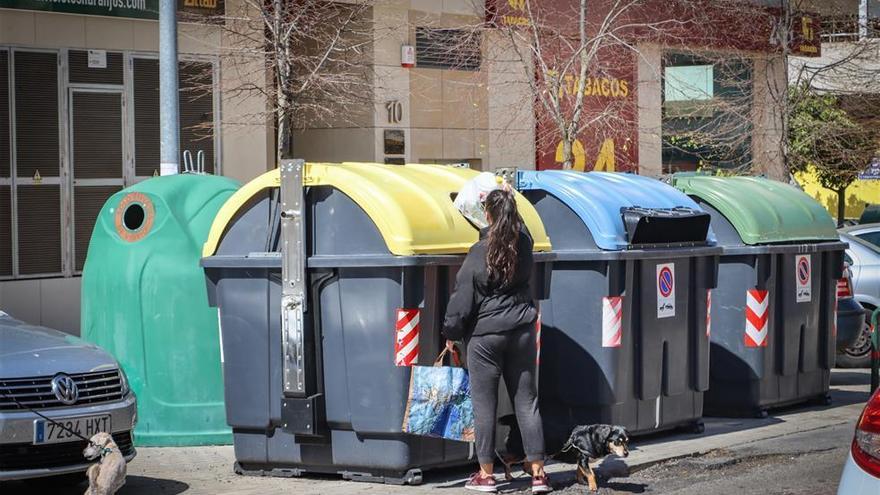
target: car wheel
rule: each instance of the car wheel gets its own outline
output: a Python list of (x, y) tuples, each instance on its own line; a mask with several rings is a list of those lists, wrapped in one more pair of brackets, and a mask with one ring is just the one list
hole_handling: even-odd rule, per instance
[(837, 354), (836, 359), (836, 366), (842, 368), (865, 368), (870, 366), (871, 344), (869, 323), (873, 310), (865, 308), (865, 321), (860, 334), (854, 345)]

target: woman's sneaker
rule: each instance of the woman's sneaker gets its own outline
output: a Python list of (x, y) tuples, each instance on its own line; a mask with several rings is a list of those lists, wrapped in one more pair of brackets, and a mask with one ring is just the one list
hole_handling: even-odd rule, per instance
[(532, 493), (539, 494), (544, 493), (548, 493), (554, 491), (550, 484), (548, 478), (546, 475), (536, 476), (532, 478)]
[(465, 485), (465, 488), (471, 490), (489, 493), (496, 493), (497, 491), (496, 482), (494, 476), (486, 477), (482, 477), (479, 471), (473, 475)]

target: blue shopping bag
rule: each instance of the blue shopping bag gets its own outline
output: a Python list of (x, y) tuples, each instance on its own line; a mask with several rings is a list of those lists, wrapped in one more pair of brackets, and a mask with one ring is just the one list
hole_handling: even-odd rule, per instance
[[(463, 367), (443, 366), (442, 361), (448, 350), (444, 350), (432, 366), (411, 366), (412, 371), (409, 394), (403, 424), (403, 432), (418, 435), (435, 437), (459, 441), (474, 442), (474, 417), (470, 391), (469, 374)], [(457, 362), (457, 355), (454, 351), (453, 358)]]

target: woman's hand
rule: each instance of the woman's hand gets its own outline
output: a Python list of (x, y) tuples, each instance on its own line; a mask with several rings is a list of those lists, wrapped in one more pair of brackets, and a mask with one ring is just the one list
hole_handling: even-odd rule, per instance
[(452, 352), (455, 350), (455, 342), (452, 340), (446, 340), (446, 342), (445, 347), (447, 351)]

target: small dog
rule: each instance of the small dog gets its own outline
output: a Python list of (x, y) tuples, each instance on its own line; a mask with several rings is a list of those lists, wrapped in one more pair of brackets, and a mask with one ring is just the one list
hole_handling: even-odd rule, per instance
[(89, 467), (86, 473), (89, 481), (89, 486), (84, 495), (113, 495), (124, 485), (127, 471), (126, 462), (118, 447), (113, 440), (111, 434), (100, 432), (91, 437), (89, 445), (84, 449), (83, 454), (87, 460), (100, 460)]
[[(576, 426), (572, 429), (562, 428), (551, 425), (544, 426), (545, 447), (548, 457), (556, 461), (577, 465), (576, 477), (579, 484), (588, 484), (590, 490), (594, 492), (598, 490), (596, 476), (589, 464), (590, 459), (600, 459), (612, 453), (620, 457), (627, 457), (629, 452), (629, 434), (623, 426), (597, 424), (595, 425)], [(520, 430), (514, 415), (502, 417), (499, 421), (502, 425), (509, 426), (510, 430), (505, 443), (506, 452), (498, 455), (505, 467), (505, 476), (507, 480), (512, 480), (511, 465), (522, 463), (525, 457)], [(525, 464), (522, 469), (528, 473)]]

